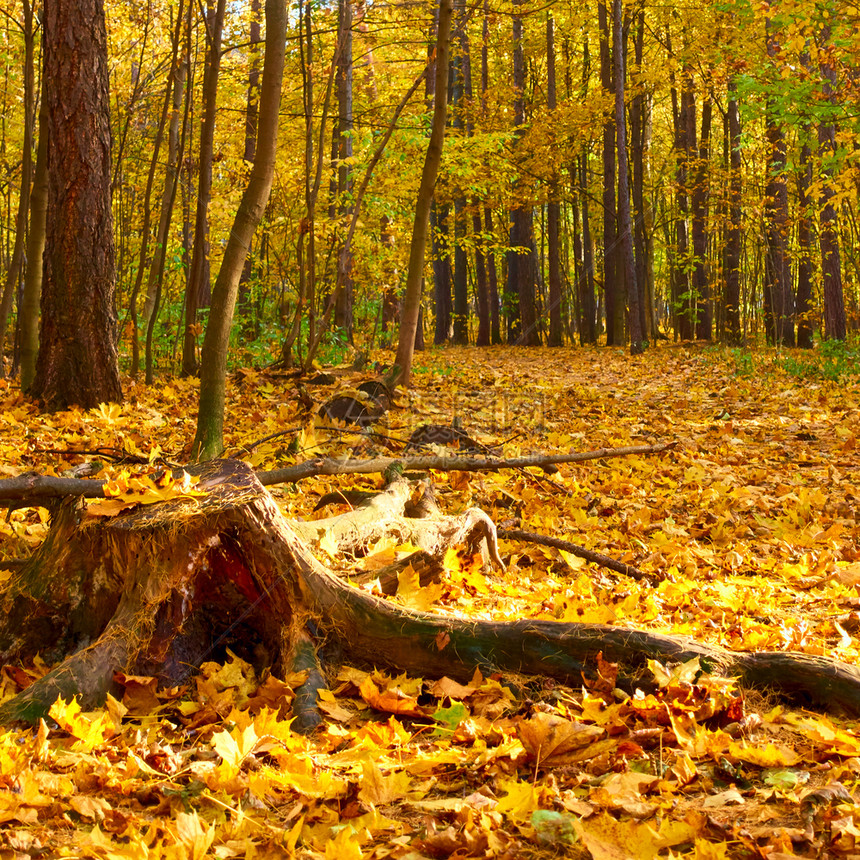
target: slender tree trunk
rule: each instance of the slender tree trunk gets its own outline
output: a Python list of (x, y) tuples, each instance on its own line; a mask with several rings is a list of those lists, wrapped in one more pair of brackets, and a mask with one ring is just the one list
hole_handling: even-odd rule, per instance
[(435, 317), (434, 344), (439, 345), (447, 342), (452, 332), (452, 300), (451, 295), (452, 271), (450, 253), (450, 204), (439, 205), (434, 199), (431, 205), (430, 222), (432, 257), (432, 265), (434, 276), (434, 295)]
[[(465, 192), (461, 189), (457, 194), (453, 207), (454, 261), (453, 298), (453, 344), (466, 345), (468, 341), (468, 266), (465, 242), (467, 230), (467, 224), (465, 215), (466, 203)], [(465, 31), (466, 21), (465, 0), (455, 0), (455, 10), (454, 39), (459, 48), (451, 58), (451, 125), (459, 137), (466, 132), (465, 73), (465, 61), (468, 44)]]
[(692, 240), (694, 260), (693, 273), (693, 283), (695, 295), (696, 319), (696, 337), (701, 340), (711, 340), (713, 315), (707, 261), (708, 236), (707, 227), (709, 188), (709, 167), (712, 114), (712, 101), (710, 93), (706, 92), (703, 98), (701, 117), (701, 133), (697, 159), (691, 177)]
[(636, 27), (634, 46), (637, 81), (630, 109), (630, 131), (633, 186), (632, 190), (634, 243), (636, 268), (636, 280), (640, 296), (640, 315), (643, 338), (653, 343), (655, 337), (653, 308), (648, 289), (648, 275), (651, 250), (647, 228), (645, 189), (648, 94), (642, 74), (645, 22), (645, 10), (641, 10), (635, 15)]
[[(812, 309), (813, 277), (812, 249), (813, 243), (812, 220), (816, 207), (811, 197), (811, 189), (813, 178), (812, 154), (808, 143), (804, 142), (801, 151), (797, 174), (798, 196), (798, 211), (797, 242), (798, 246), (796, 304), (797, 336), (797, 345), (801, 348), (810, 349), (813, 345), (813, 330), (811, 318)], [(807, 125), (807, 134), (811, 131)]]
[[(560, 194), (560, 181), (558, 175), (554, 172), (550, 188), (550, 199), (547, 206), (547, 245), (549, 292), (548, 296), (549, 312), (549, 327), (548, 346), (563, 346), (562, 301), (562, 284), (561, 277), (559, 235), (561, 209), (559, 200)], [(546, 26), (547, 60), (547, 106), (551, 112), (555, 112), (557, 105), (554, 21), (551, 13), (547, 13)]]
[(141, 228), (141, 243), (135, 280), (129, 301), (130, 315), (132, 326), (132, 360), (130, 372), (133, 379), (139, 374), (140, 357), (137, 303), (141, 290), (150, 252), (150, 234), (152, 210), (152, 196), (157, 168), (160, 162), (160, 155), (164, 133), (174, 96), (178, 51), (183, 19), (183, 0), (180, 0), (172, 40), (172, 55), (165, 90), (161, 113), (157, 127), (144, 193), (143, 206), (143, 222)]
[(24, 17), (22, 27), (24, 43), (24, 63), (23, 68), (24, 100), (23, 135), (19, 197), (15, 225), (15, 240), (0, 304), (0, 376), (5, 376), (5, 364), (3, 360), (8, 323), (13, 301), (19, 287), (24, 266), (28, 216), (30, 209), (31, 184), (33, 180), (33, 137), (35, 122), (35, 73), (33, 7), (29, 0), (23, 0)]
[[(498, 278), (495, 252), (492, 247), (492, 238), (494, 234), (492, 211), (489, 207), (485, 207), (483, 215), (484, 230), (487, 237), (486, 254), (489, 301), (490, 325), (490, 340), (493, 345), (502, 343)], [(484, 0), (483, 7), (481, 62), (481, 106), (482, 116), (486, 119), (487, 111), (487, 93), (489, 86), (489, 0)]]
[(741, 129), (739, 108), (737, 100), (732, 94), (728, 101), (729, 190), (729, 221), (725, 259), (725, 292), (724, 299), (726, 328), (726, 340), (731, 345), (740, 345), (742, 338), (740, 311), (741, 297), (740, 283), (741, 273), (742, 205), (742, 190)]
[[(847, 325), (844, 303), (839, 236), (838, 211), (834, 201), (836, 194), (832, 181), (835, 173), (835, 167), (827, 162), (836, 157), (836, 126), (832, 123), (822, 122), (818, 128), (819, 157), (822, 163), (822, 173), (825, 179), (821, 187), (819, 202), (820, 239), (824, 314), (823, 336), (827, 339), (843, 341), (847, 338)], [(820, 63), (825, 98), (832, 104), (836, 104), (837, 75), (831, 59)], [(831, 28), (829, 24), (823, 27), (820, 37), (822, 45), (830, 43)]]
[[(785, 135), (773, 105), (769, 103), (767, 112), (768, 170), (765, 207), (767, 242), (764, 289), (765, 324), (768, 343), (785, 346), (794, 346), (793, 303), (792, 299), (789, 255), (787, 250), (789, 222), (786, 176), (787, 150)], [(770, 57), (776, 56), (778, 50), (773, 31), (773, 23), (767, 20), (767, 52)]]
[(35, 375), (37, 355), (39, 347), (39, 309), (43, 271), (43, 258), (45, 246), (48, 191), (47, 161), (48, 145), (48, 126), (46, 110), (46, 101), (43, 97), (39, 117), (39, 136), (32, 191), (30, 197), (30, 222), (27, 240), (26, 263), (23, 297), (21, 307), (21, 390), (29, 394)]
[(618, 191), (618, 227), (621, 243), (625, 282), (627, 286), (629, 313), (630, 350), (632, 355), (642, 354), (644, 347), (640, 310), (640, 294), (636, 279), (636, 275), (628, 179), (628, 156), (625, 111), (625, 64), (623, 30), (622, 0), (613, 0), (613, 45), (615, 100), (615, 120), (617, 137)]
[[(516, 299), (515, 312), (510, 318), (508, 337), (509, 342), (528, 346), (541, 345), (536, 306), (536, 282), (537, 264), (534, 246), (533, 212), (529, 204), (517, 201), (511, 212), (510, 245), (512, 250), (508, 253), (508, 292)], [(523, 20), (518, 13), (513, 18), (513, 70), (515, 139), (519, 140), (525, 129), (525, 59), (523, 43)]]
[[(172, 113), (168, 134), (168, 155), (156, 239), (156, 250), (149, 269), (147, 284), (147, 297), (144, 309), (144, 317), (146, 321), (145, 361), (145, 383), (150, 386), (154, 380), (153, 336), (162, 298), (171, 221), (177, 193), (181, 182), (181, 172), (180, 165), (185, 148), (190, 119), (192, 96), (188, 81), (190, 64), (187, 58), (179, 62), (174, 85), (174, 97)], [(187, 222), (183, 222), (183, 261), (187, 258), (187, 246), (184, 241)], [(179, 126), (183, 95), (185, 99), (185, 107), (180, 136)]]
[(405, 293), (403, 301), (394, 381), (408, 386), (411, 378), (412, 361), (419, 318), (421, 291), (430, 209), (436, 178), (441, 160), (447, 115), (447, 101), (451, 21), (453, 10), (453, 0), (440, 0), (436, 49), (434, 109), (430, 135), (416, 201)]
[(110, 141), (107, 40), (102, 0), (57, 0), (44, 6), (43, 39), (45, 58), (42, 99), (46, 99), (49, 149), (47, 157), (48, 189), (44, 283), (41, 298), (40, 347), (31, 394), (52, 411), (76, 404), (86, 409), (122, 399), (116, 344), (116, 316), (114, 306), (115, 268), (110, 189)]
[[(251, 14), (249, 40), (250, 65), (248, 75), (245, 117), (243, 161), (250, 166), (255, 159), (259, 105), (260, 73), (260, 47), (263, 43), (261, 28), (262, 9), (260, 0), (251, 0), (250, 5)], [(252, 282), (254, 270), (255, 254), (252, 247), (246, 258), (239, 284), (237, 303), (238, 313), (242, 320), (242, 330), (247, 339), (255, 339), (259, 334), (259, 319), (255, 319), (255, 307)]]
[[(688, 229), (689, 202), (688, 189), (691, 155), (695, 145), (694, 138), (690, 137), (691, 127), (695, 129), (695, 97), (690, 67), (683, 67), (681, 75), (680, 108), (674, 112), (675, 124), (676, 173), (675, 180), (676, 232), (675, 263), (673, 277), (675, 289), (673, 296), (673, 310), (676, 316), (678, 333), (683, 341), (694, 338), (694, 329), (691, 306), (692, 290), (689, 268), (690, 243)], [(673, 89), (673, 101), (677, 103), (678, 99)]]
[(196, 375), (199, 370), (197, 355), (197, 338), (199, 333), (197, 317), (198, 309), (207, 303), (209, 291), (208, 240), (208, 211), (211, 193), (218, 83), (221, 59), (221, 44), (226, 4), (226, 0), (218, 0), (214, 10), (210, 7), (206, 22), (207, 44), (207, 54), (202, 96), (204, 113), (201, 127), (198, 154), (198, 192), (195, 219), (194, 241), (191, 266), (185, 297), (185, 323), (183, 343), (182, 370), (183, 375)]
[[(347, 222), (352, 210), (352, 205), (349, 199), (352, 191), (352, 169), (350, 161), (353, 155), (353, 69), (352, 0), (339, 0), (337, 78), (338, 121), (337, 126), (338, 158), (338, 184), (339, 216)], [(352, 275), (352, 259), (351, 246), (341, 239), (338, 249), (337, 265), (339, 270), (338, 277), (339, 289), (334, 314), (335, 325), (344, 332), (348, 341), (353, 343), (354, 309), (354, 287)]]
[[(495, 252), (490, 248), (487, 255), (489, 292), (490, 298), (491, 342), (495, 344), (502, 344), (501, 321), (501, 306), (498, 273)], [(490, 242), (495, 234), (493, 214), (491, 208), (484, 208), (484, 227)]]
[(259, 131), (254, 163), (249, 180), (238, 209), (224, 252), (224, 256), (214, 288), (210, 315), (203, 344), (197, 430), (192, 448), (192, 458), (198, 460), (212, 459), (223, 452), (223, 430), (227, 352), (239, 280), (252, 237), (263, 216), (269, 197), (274, 174), (278, 132), (278, 118), (284, 65), (287, 13), (285, 0), (265, 0), (266, 44), (260, 96)]
[[(617, 325), (618, 312), (616, 306), (621, 304), (619, 293), (619, 278), (621, 274), (617, 240), (618, 234), (616, 203), (616, 135), (614, 115), (607, 112), (603, 122), (603, 286), (607, 347), (620, 343), (622, 333)], [(612, 74), (612, 61), (610, 45), (610, 26), (606, 0), (598, 0), (598, 14), (600, 54), (600, 75), (602, 88), (607, 96), (614, 93)]]
[(591, 233), (590, 204), (588, 190), (588, 152), (584, 150), (578, 161), (579, 180), (577, 190), (581, 203), (582, 239), (582, 262), (583, 274), (580, 285), (580, 302), (581, 314), (580, 341), (582, 345), (593, 345), (597, 343), (597, 316), (595, 304), (593, 243)]

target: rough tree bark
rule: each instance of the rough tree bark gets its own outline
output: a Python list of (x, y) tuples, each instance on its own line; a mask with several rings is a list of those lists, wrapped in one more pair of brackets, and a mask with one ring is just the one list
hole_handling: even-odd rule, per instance
[(47, 157), (48, 187), (44, 285), (41, 297), (40, 348), (30, 394), (52, 411), (76, 404), (86, 409), (122, 399), (116, 344), (116, 316), (114, 306), (115, 268), (110, 191), (111, 140), (109, 118), (107, 39), (102, 0), (58, 0), (45, 6), (43, 17), (45, 56), (43, 97), (46, 101), (49, 147)]
[[(648, 658), (678, 662), (698, 657), (713, 671), (739, 677), (742, 684), (766, 688), (789, 698), (860, 713), (860, 671), (838, 661), (796, 653), (735, 653), (687, 639), (610, 626), (533, 620), (490, 622), (410, 610), (379, 599), (339, 578), (315, 559), (309, 546), (324, 535), (344, 553), (359, 550), (382, 535), (397, 535), (421, 548), (423, 562), (460, 543), (500, 566), (493, 523), (478, 509), (450, 518), (425, 505), (426, 517), (409, 515), (416, 494), (410, 482), (396, 480), (366, 507), (317, 522), (288, 522), (247, 465), (234, 461), (214, 461), (190, 468), (207, 496), (137, 507), (113, 517), (95, 517), (67, 502), (60, 506), (42, 549), (5, 584), (0, 619), (0, 657), (6, 661), (41, 657), (59, 665), (0, 708), (0, 722), (39, 721), (57, 698), (78, 696), (83, 709), (99, 706), (114, 689), (116, 672), (156, 676), (166, 686), (184, 682), (199, 664), (229, 647), (247, 658), (265, 659), (279, 673), (308, 660), (317, 666), (311, 635), (339, 648), (348, 660), (430, 675), (469, 679), (477, 666), (484, 672), (507, 671), (550, 676), (575, 686), (594, 673), (597, 652), (622, 665), (619, 687), (643, 686)], [(317, 689), (325, 684), (320, 672), (312, 672), (300, 694), (314, 702)], [(311, 706), (298, 714), (298, 728), (311, 729), (319, 717)]]

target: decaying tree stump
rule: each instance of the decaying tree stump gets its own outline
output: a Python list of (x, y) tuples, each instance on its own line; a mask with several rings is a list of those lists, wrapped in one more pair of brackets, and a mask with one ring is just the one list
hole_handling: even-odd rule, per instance
[[(457, 517), (445, 517), (407, 481), (396, 481), (367, 506), (341, 516), (313, 522), (287, 521), (249, 467), (227, 459), (189, 468), (208, 495), (141, 506), (112, 517), (95, 517), (71, 500), (62, 505), (39, 552), (7, 581), (2, 597), (0, 660), (31, 660), (36, 653), (57, 667), (0, 708), (0, 722), (37, 721), (57, 698), (78, 696), (83, 709), (99, 706), (114, 687), (116, 673), (155, 675), (163, 685), (177, 685), (226, 645), (279, 671), (305, 666), (313, 671), (296, 700), (315, 702), (315, 691), (324, 681), (315, 664), (313, 648), (324, 639), (337, 644), (345, 660), (468, 681), (476, 668), (550, 676), (577, 686), (594, 671), (596, 654), (621, 665), (620, 685), (637, 685), (649, 658), (675, 663), (699, 657), (712, 672), (737, 676), (742, 684), (766, 688), (796, 699), (860, 713), (860, 672), (844, 663), (797, 653), (734, 653), (690, 640), (611, 626), (544, 621), (488, 622), (409, 610), (373, 596), (338, 577), (315, 558), (310, 546), (325, 534), (328, 544), (353, 552), (383, 534), (396, 534), (418, 546), (425, 557), (441, 558), (448, 546), (465, 543), (499, 565), (494, 524), (478, 509)], [(305, 712), (298, 724), (308, 727), (314, 722)]]

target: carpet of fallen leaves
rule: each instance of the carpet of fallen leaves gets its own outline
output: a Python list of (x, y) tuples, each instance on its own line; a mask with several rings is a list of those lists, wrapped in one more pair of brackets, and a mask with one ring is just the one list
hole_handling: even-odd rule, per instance
[[(0, 857), (187, 858), (352, 858), (579, 857), (608, 858), (847, 857), (860, 855), (860, 740), (856, 723), (832, 714), (791, 710), (691, 666), (652, 666), (654, 688), (628, 696), (614, 689), (614, 666), (599, 662), (596, 681), (575, 690), (538, 679), (475, 676), (466, 686), (447, 679), (394, 677), (368, 666), (332, 666), (322, 728), (305, 738), (289, 728), (293, 678), (276, 678), (232, 656), (209, 664), (183, 688), (157, 691), (151, 679), (120, 676), (125, 693), (100, 712), (81, 714), (75, 704), (59, 702), (39, 729), (0, 733)], [(396, 600), (486, 619), (543, 618), (607, 623), (686, 635), (734, 649), (798, 650), (857, 662), (860, 630), (860, 456), (857, 449), (859, 385), (791, 379), (763, 355), (751, 374), (726, 352), (690, 345), (659, 348), (636, 360), (617, 350), (452, 349), (418, 355), (414, 389), (399, 393), (373, 435), (313, 418), (319, 405), (373, 375), (342, 372), (331, 386), (299, 386), (288, 376), (244, 369), (231, 378), (227, 452), (264, 468), (317, 455), (395, 454), (418, 425), (459, 422), (473, 440), (506, 455), (591, 449), (676, 440), (670, 453), (568, 464), (552, 475), (537, 469), (432, 475), (442, 504), (449, 514), (479, 505), (498, 522), (566, 539), (667, 577), (652, 587), (592, 566), (563, 551), (501, 541), (505, 575), (450, 552), (443, 582), (424, 594), (404, 577)], [(84, 473), (125, 481), (159, 456), (181, 463), (193, 438), (196, 383), (170, 379), (150, 388), (127, 381), (126, 404), (41, 416), (11, 383), (0, 382), (1, 472)], [(313, 518), (316, 501), (334, 489), (375, 490), (379, 476), (313, 480), (272, 490), (287, 516)], [(24, 558), (43, 540), (49, 523), (46, 510), (16, 509), (0, 525), (0, 558)], [(320, 557), (343, 571), (385, 563), (406, 549), (381, 543), (360, 561)], [(47, 667), (3, 667), (2, 697), (12, 696)], [(121, 465), (122, 455), (136, 455), (145, 465)]]

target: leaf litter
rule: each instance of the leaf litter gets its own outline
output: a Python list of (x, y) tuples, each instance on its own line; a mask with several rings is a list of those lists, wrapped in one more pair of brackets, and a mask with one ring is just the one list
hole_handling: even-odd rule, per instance
[[(320, 705), (326, 721), (316, 734), (304, 738), (290, 729), (292, 692), (304, 677), (278, 678), (231, 655), (223, 665), (207, 664), (189, 685), (160, 691), (149, 678), (117, 676), (123, 695), (95, 714), (82, 714), (74, 702), (58, 702), (38, 729), (0, 734), (0, 857), (187, 858), (210, 857), (401, 858), (589, 856), (595, 858), (845, 856), (860, 853), (860, 750), (856, 722), (831, 714), (786, 709), (713, 676), (696, 661), (678, 666), (650, 663), (648, 685), (630, 695), (615, 688), (617, 668), (600, 658), (579, 690), (541, 679), (475, 675), (471, 682), (389, 675), (371, 667), (336, 666)], [(409, 566), (400, 574), (395, 601), (484, 619), (538, 618), (605, 623), (686, 635), (734, 649), (797, 650), (857, 662), (860, 625), (860, 557), (858, 520), (857, 385), (798, 380), (770, 367), (760, 379), (738, 375), (728, 353), (689, 345), (660, 348), (638, 362), (615, 350), (452, 349), (418, 356), (415, 389), (399, 393), (381, 420), (364, 431), (329, 419), (287, 379), (248, 370), (231, 379), (228, 453), (265, 468), (317, 456), (396, 456), (420, 425), (456, 426), (467, 439), (511, 457), (537, 451), (562, 452), (678, 440), (672, 453), (565, 465), (551, 475), (537, 469), (433, 474), (441, 505), (449, 514), (480, 506), (499, 523), (565, 539), (667, 578), (653, 588), (590, 565), (566, 551), (501, 540), (504, 573), (463, 552), (448, 552), (441, 581), (422, 586)], [(155, 450), (181, 463), (193, 436), (197, 383), (174, 380), (151, 388), (127, 382), (127, 404), (42, 416), (5, 381), (0, 381), (4, 473), (71, 474), (82, 467), (111, 482), (109, 501), (128, 505), (196, 491), (149, 463)], [(315, 502), (336, 491), (369, 492), (381, 486), (377, 477), (315, 478), (274, 489), (286, 515), (313, 518)], [(45, 535), (49, 518), (42, 508), (13, 509), (0, 528), (0, 554), (11, 560), (26, 557)], [(10, 697), (48, 669), (40, 665), (1, 669), (2, 698)], [(375, 547), (380, 565), (408, 554), (410, 547)], [(331, 557), (322, 547), (322, 561), (349, 574), (357, 560)], [(363, 378), (344, 372), (337, 378), (344, 392), (357, 390)]]

